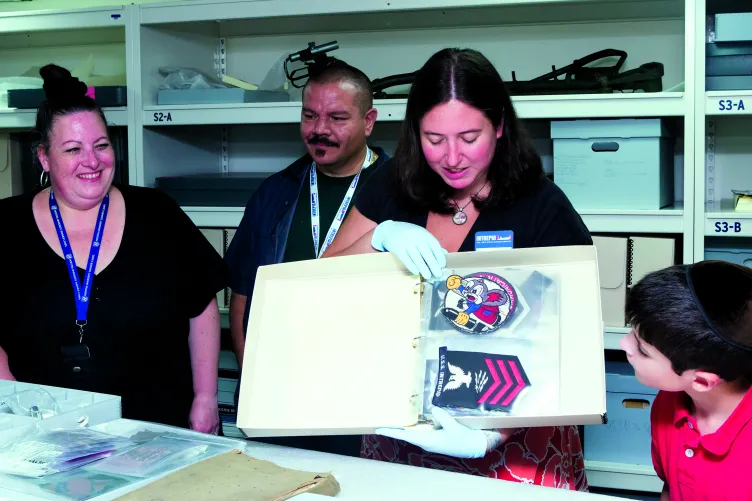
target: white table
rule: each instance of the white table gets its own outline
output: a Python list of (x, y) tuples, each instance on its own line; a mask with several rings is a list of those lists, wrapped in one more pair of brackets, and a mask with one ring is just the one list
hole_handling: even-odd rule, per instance
[[(580, 500), (585, 501), (615, 501), (615, 497), (569, 491), (528, 485), (469, 475), (316, 452), (278, 446), (243, 440), (225, 439), (239, 449), (245, 449), (246, 453), (255, 458), (270, 461), (282, 467), (315, 472), (332, 472), (341, 486), (341, 491), (336, 498), (348, 501), (388, 501), (407, 500), (448, 501), (486, 499), (538, 501)], [(121, 419), (93, 427), (101, 431), (127, 437), (141, 430), (160, 431), (176, 429), (154, 424)], [(11, 491), (0, 485), (0, 501), (61, 500), (66, 498), (50, 495), (42, 497), (21, 494), (16, 490)], [(94, 498), (95, 501), (110, 501), (156, 479), (150, 479)], [(310, 494), (296, 496), (294, 501), (325, 501), (332, 498)], [(190, 435), (194, 433), (187, 430), (183, 433)]]
[[(337, 498), (355, 501), (376, 501), (423, 500), (427, 501), (488, 500), (562, 501), (571, 500), (594, 501), (616, 501), (614, 497), (535, 486), (476, 476), (430, 469), (288, 448), (252, 442), (248, 442), (246, 449), (248, 454), (258, 459), (267, 460), (284, 467), (307, 471), (332, 472), (341, 486), (341, 491)], [(311, 495), (299, 501), (324, 501), (325, 497)]]

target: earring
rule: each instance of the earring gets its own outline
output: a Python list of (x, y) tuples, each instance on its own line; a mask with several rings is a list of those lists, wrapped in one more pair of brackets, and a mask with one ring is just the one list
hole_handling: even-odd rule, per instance
[(41, 188), (46, 186), (49, 179), (48, 173), (45, 171), (43, 169), (40, 175), (40, 180), (39, 180)]

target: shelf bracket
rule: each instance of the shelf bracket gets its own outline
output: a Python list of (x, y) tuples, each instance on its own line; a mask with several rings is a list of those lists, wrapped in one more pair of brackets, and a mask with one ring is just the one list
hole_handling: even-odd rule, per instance
[(222, 76), (226, 75), (226, 38), (220, 38), (217, 50), (214, 56), (214, 68), (216, 72), (218, 77), (221, 79)]
[[(220, 154), (220, 169), (222, 173), (229, 173), (228, 132), (228, 127), (224, 125), (221, 129)], [(226, 75), (226, 39), (222, 37), (219, 39), (219, 43), (215, 55), (215, 69), (219, 78), (221, 78)]]
[(220, 168), (222, 173), (229, 173), (229, 161), (228, 130), (229, 128), (225, 126), (221, 127), (220, 162)]
[(705, 194), (706, 206), (712, 206), (715, 202), (715, 187), (714, 183), (715, 179), (715, 142), (716, 138), (715, 123), (715, 119), (708, 119), (706, 125), (705, 150)]

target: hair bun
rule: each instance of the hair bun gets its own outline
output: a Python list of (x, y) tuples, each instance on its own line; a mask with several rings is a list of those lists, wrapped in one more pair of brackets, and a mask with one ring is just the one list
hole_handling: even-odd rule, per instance
[(49, 64), (41, 68), (39, 72), (44, 81), (43, 88), (48, 102), (54, 108), (62, 107), (80, 102), (86, 99), (87, 85), (74, 76), (66, 69), (53, 64)]

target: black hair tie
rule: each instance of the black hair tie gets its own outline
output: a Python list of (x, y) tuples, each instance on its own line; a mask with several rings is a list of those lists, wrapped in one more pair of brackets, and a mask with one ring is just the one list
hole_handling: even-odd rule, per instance
[(85, 83), (76, 78), (66, 69), (59, 66), (50, 64), (40, 69), (40, 74), (44, 81), (43, 88), (48, 102), (53, 109), (58, 109), (81, 103), (85, 101), (88, 88)]

